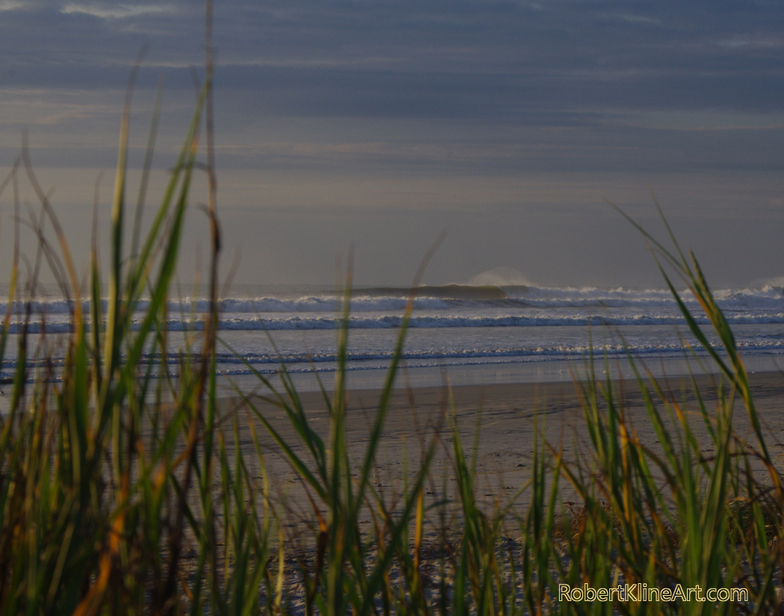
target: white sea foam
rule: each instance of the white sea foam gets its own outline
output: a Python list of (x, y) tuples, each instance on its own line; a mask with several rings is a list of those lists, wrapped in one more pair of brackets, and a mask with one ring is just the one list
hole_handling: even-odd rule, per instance
[[(627, 351), (642, 357), (671, 356), (682, 352), (682, 337), (690, 335), (670, 291), (658, 289), (545, 288), (526, 285), (486, 286), (452, 285), (417, 288), (404, 354), (408, 366), (464, 365), (565, 360), (587, 356), (593, 342), (594, 350), (621, 358)], [(295, 370), (332, 370), (336, 364), (335, 331), (341, 324), (338, 315), (341, 299), (332, 291), (294, 289), (282, 294), (267, 290), (220, 300), (220, 337), (228, 339), (236, 353), (223, 352), (218, 358), (219, 371), (246, 374), (246, 362), (266, 371), (276, 371), (280, 357)], [(381, 368), (389, 362), (410, 293), (409, 288), (358, 288), (351, 300), (349, 369)], [(735, 333), (739, 348), (746, 356), (784, 354), (784, 298), (779, 287), (767, 286), (757, 289), (725, 289), (714, 293)], [(26, 326), (30, 332), (68, 333), (74, 303), (55, 298), (44, 298), (28, 303), (18, 302), (11, 307), (10, 333), (20, 333)], [(167, 328), (182, 335), (172, 337), (173, 352), (181, 348), (184, 335), (202, 330), (202, 313), (210, 309), (207, 300), (187, 298), (169, 301)], [(696, 302), (686, 292), (681, 296), (703, 328), (710, 329)], [(165, 358), (150, 356), (145, 361), (175, 366), (180, 357), (175, 353)], [(14, 361), (15, 345), (8, 344), (3, 369), (7, 371)], [(136, 307), (135, 328), (141, 323), (142, 314), (149, 306), (145, 299)], [(271, 335), (280, 350), (280, 356), (272, 349), (267, 336)], [(9, 302), (0, 300), (0, 313), (5, 313)], [(613, 333), (621, 330), (621, 340)]]

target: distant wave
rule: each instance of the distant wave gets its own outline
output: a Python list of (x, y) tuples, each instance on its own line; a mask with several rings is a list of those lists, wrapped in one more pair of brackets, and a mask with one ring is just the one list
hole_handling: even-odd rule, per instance
[[(491, 359), (562, 358), (582, 357), (590, 353), (592, 349), (588, 345), (555, 345), (542, 345), (544, 346), (496, 348), (409, 349), (403, 353), (404, 360), (451, 361)], [(310, 353), (306, 352), (283, 352), (279, 354), (268, 352), (248, 352), (241, 354), (220, 351), (215, 355), (219, 366), (251, 364), (256, 365), (272, 364), (278, 367), (282, 360), (287, 366), (293, 364), (322, 364), (338, 362), (338, 355), (333, 352)], [(654, 344), (644, 344), (633, 347), (626, 347), (618, 343), (593, 347), (594, 353), (624, 354), (627, 350), (640, 354), (681, 352), (682, 347), (677, 341)], [(348, 362), (377, 361), (390, 361), (395, 353), (391, 350), (358, 351), (349, 349), (347, 356)], [(171, 365), (178, 365), (186, 354), (180, 352), (173, 352), (164, 357), (157, 353), (143, 355), (140, 364), (154, 364), (165, 363)], [(783, 341), (769, 341), (764, 348), (780, 348), (784, 345)], [(8, 360), (3, 362), (4, 368), (13, 367), (13, 362)], [(54, 358), (54, 366), (62, 365), (62, 358)], [(38, 365), (31, 361), (30, 365)]]
[[(400, 287), (375, 287), (358, 289), (357, 294), (361, 296), (376, 297), (409, 297), (413, 290), (415, 297), (424, 297), (446, 299), (479, 300), (508, 299), (507, 293), (503, 288), (492, 285), (471, 285), (449, 284), (447, 285), (422, 285), (413, 289)], [(521, 286), (515, 288), (523, 292), (527, 287)]]
[[(590, 346), (586, 345), (564, 346), (557, 345), (526, 348), (474, 349), (452, 349), (446, 352), (431, 350), (407, 350), (402, 357), (409, 368), (420, 367), (459, 366), (508, 363), (555, 361), (593, 357), (625, 358), (628, 353), (642, 359), (648, 358), (681, 355), (684, 347), (677, 341), (624, 346), (619, 343)], [(247, 354), (240, 356), (220, 354), (218, 358), (218, 370), (224, 374), (248, 374), (252, 371), (244, 365), (250, 364), (263, 373), (277, 372), (282, 359), (289, 372), (334, 371), (338, 358), (336, 354), (328, 353), (313, 354), (290, 353), (278, 356), (270, 354)], [(349, 351), (347, 370), (357, 370), (383, 368), (392, 358), (393, 352), (358, 353)], [(784, 350), (784, 340), (767, 341), (740, 345), (743, 352), (780, 355)], [(699, 348), (696, 353), (701, 356), (707, 354)]]
[[(471, 316), (466, 317), (447, 315), (412, 316), (408, 325), (412, 329), (421, 328), (465, 328), (510, 327), (573, 326), (663, 325), (684, 323), (684, 319), (677, 315), (635, 314), (630, 315), (555, 315), (523, 316), (517, 315)], [(281, 319), (248, 318), (220, 319), (219, 328), (227, 330), (253, 330), (264, 329), (272, 331), (281, 330), (337, 329), (341, 323), (338, 319), (323, 317), (306, 318), (295, 316)], [(374, 317), (363, 317), (355, 316), (349, 318), (349, 327), (355, 329), (390, 329), (399, 328), (404, 320), (399, 316), (385, 315)], [(758, 315), (743, 313), (727, 315), (728, 322), (732, 324), (784, 324), (784, 313)], [(708, 321), (705, 317), (696, 317), (697, 322), (705, 325)], [(178, 322), (172, 322), (170, 328), (175, 329), (183, 325)]]
[[(445, 285), (417, 287), (413, 313), (437, 313), (446, 318), (488, 317), (487, 311), (499, 312), (505, 310), (537, 309), (547, 314), (533, 324), (547, 324), (549, 316), (560, 320), (559, 309), (605, 310), (627, 311), (629, 319), (639, 319), (637, 315), (648, 314), (655, 320), (676, 311), (676, 305), (669, 291), (656, 289), (647, 290), (580, 288), (551, 288), (528, 286), (497, 286)], [(294, 297), (234, 297), (220, 300), (218, 306), (225, 322), (247, 320), (245, 314), (263, 318), (267, 315), (292, 315), (311, 314), (318, 315), (312, 326), (323, 327), (318, 322), (327, 323), (334, 320), (343, 300), (335, 294), (324, 293)], [(728, 316), (741, 315), (770, 314), (773, 322), (779, 322), (777, 314), (784, 313), (784, 296), (778, 287), (767, 286), (760, 289), (736, 289), (715, 291), (716, 300)], [(403, 287), (370, 287), (356, 289), (351, 298), (351, 314), (388, 313), (393, 323), (405, 310), (411, 290)], [(55, 322), (68, 320), (74, 309), (74, 302), (61, 299), (42, 299), (27, 303), (15, 302), (11, 307), (18, 322), (28, 309), (31, 314)], [(172, 317), (181, 316), (186, 320), (209, 310), (210, 304), (206, 299), (169, 300), (167, 308)], [(695, 300), (685, 292), (682, 299), (699, 313)], [(137, 312), (145, 312), (149, 307), (148, 300), (141, 300), (136, 307)], [(0, 299), (0, 315), (8, 310), (8, 302)], [(83, 309), (88, 314), (89, 305), (84, 302)], [(384, 327), (383, 323), (366, 327)], [(480, 319), (474, 326), (483, 326)]]
[[(619, 342), (596, 344), (592, 347), (588, 344), (561, 345), (557, 344), (526, 347), (429, 349), (408, 349), (402, 354), (405, 360), (452, 361), (486, 359), (537, 359), (553, 358), (564, 359), (585, 357), (591, 354), (599, 356), (604, 354), (622, 356), (630, 353), (640, 356), (666, 355), (683, 352), (683, 347), (678, 339), (624, 345)], [(286, 365), (301, 363), (314, 364), (334, 363), (338, 361), (338, 355), (333, 352), (284, 352), (277, 354), (270, 352), (248, 352), (241, 354), (219, 351), (215, 357), (220, 366), (249, 364), (253, 365), (272, 364), (279, 366), (282, 360)], [(744, 352), (781, 353), (784, 349), (784, 339), (772, 339), (741, 342), (739, 346)], [(395, 353), (391, 350), (358, 351), (349, 349), (347, 356), (348, 362), (375, 361), (390, 361)], [(181, 352), (172, 352), (164, 358), (159, 354), (144, 354), (140, 363), (166, 363), (172, 365), (179, 364), (185, 355)], [(13, 361), (7, 360), (2, 363), (4, 368), (13, 366)], [(62, 358), (54, 358), (54, 366), (62, 365)]]
[[(675, 325), (684, 323), (684, 319), (676, 314), (552, 314), (545, 313), (538, 315), (480, 315), (468, 316), (431, 314), (411, 317), (408, 328), (471, 328), (585, 326)], [(332, 316), (305, 316), (267, 317), (257, 316), (224, 317), (218, 320), (219, 330), (249, 331), (310, 330), (332, 330), (340, 327), (341, 320)], [(403, 316), (386, 314), (374, 316), (350, 316), (348, 322), (350, 329), (394, 329), (402, 327)], [(730, 312), (725, 315), (730, 324), (741, 325), (784, 324), (784, 312), (764, 313)], [(28, 325), (29, 333), (38, 333), (43, 330), (53, 333), (66, 333), (73, 330), (69, 319), (56, 322), (31, 321)], [(199, 317), (195, 319), (172, 319), (167, 322), (168, 331), (201, 331), (204, 323)], [(17, 321), (10, 324), (10, 333), (20, 333), (25, 325)], [(695, 316), (697, 323), (708, 324), (707, 317)]]

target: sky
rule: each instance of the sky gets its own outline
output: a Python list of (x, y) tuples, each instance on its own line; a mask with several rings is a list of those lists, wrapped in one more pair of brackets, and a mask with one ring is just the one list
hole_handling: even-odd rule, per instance
[[(442, 232), (445, 238), (428, 265), (423, 281), (432, 284), (486, 282), (488, 273), (503, 271), (508, 281), (548, 286), (660, 286), (661, 278), (640, 234), (611, 206), (611, 202), (663, 239), (655, 205), (658, 201), (683, 248), (693, 249), (714, 287), (784, 284), (784, 3), (767, 1), (517, 0), (216, 0), (214, 7), (216, 168), (218, 176), (218, 209), (224, 241), (220, 271), (240, 284), (333, 283), (338, 259), (353, 253), (356, 284), (409, 285), (423, 257)], [(86, 268), (97, 186), (102, 253), (108, 253), (108, 220), (122, 104), (133, 59), (146, 47), (133, 98), (129, 194), (134, 196), (158, 84), (164, 79), (162, 112), (145, 221), (149, 219), (182, 141), (195, 103), (194, 79), (204, 78), (204, 5), (193, 0), (109, 2), (0, 0), (0, 174), (8, 174), (27, 133), (32, 163), (53, 204), (82, 268)], [(204, 267), (208, 245), (203, 176), (196, 181), (179, 272), (185, 280)], [(0, 195), (0, 270), (10, 268), (13, 204), (10, 188)], [(39, 213), (30, 185), (20, 176), (20, 195), (34, 217)], [(35, 235), (25, 226), (22, 244), (33, 253)]]

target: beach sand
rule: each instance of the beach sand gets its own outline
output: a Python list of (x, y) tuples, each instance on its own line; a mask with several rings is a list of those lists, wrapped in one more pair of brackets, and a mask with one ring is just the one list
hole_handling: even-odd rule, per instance
[[(393, 504), (419, 469), (422, 452), (434, 438), (436, 450), (425, 489), (428, 505), (440, 501), (455, 502), (454, 437), (450, 423), (454, 418), (463, 447), (470, 455), (476, 442), (476, 496), (482, 507), (491, 508), (514, 501), (513, 511), (523, 512), (529, 496), (526, 484), (530, 478), (536, 431), (570, 464), (578, 458), (590, 466), (591, 445), (585, 425), (578, 386), (572, 382), (539, 383), (398, 389), (394, 392), (375, 460), (372, 482), (386, 503)], [(301, 482), (280, 453), (280, 448), (254, 418), (263, 447), (264, 463), (270, 482), (270, 500), (291, 528), (314, 518), (312, 505)], [(768, 448), (778, 461), (784, 454), (784, 376), (778, 373), (751, 374), (754, 400), (762, 420)], [(346, 419), (347, 440), (350, 458), (359, 468), (367, 450), (370, 429), (381, 392), (375, 390), (349, 391)], [(623, 380), (613, 382), (624, 401), (624, 408), (642, 446), (658, 452), (658, 442), (636, 382)], [(683, 377), (659, 381), (667, 387), (667, 397), (682, 404), (705, 455), (710, 456), (712, 445), (697, 411), (693, 386)], [(299, 455), (306, 455), (282, 410), (258, 397), (264, 391), (249, 395), (254, 405)], [(301, 395), (302, 405), (313, 429), (328, 443), (330, 422), (323, 395), (310, 391)], [(224, 411), (239, 418), (241, 446), (254, 464), (253, 473), (261, 475), (248, 430), (247, 404), (235, 397), (224, 400)], [(698, 389), (710, 414), (717, 406), (716, 377), (702, 376), (697, 379)], [(752, 444), (756, 444), (743, 403), (737, 399), (734, 418), (735, 430)], [(579, 500), (564, 481), (558, 486), (563, 500)], [(232, 442), (230, 426), (224, 424), (228, 444)], [(664, 405), (657, 406), (666, 415)]]

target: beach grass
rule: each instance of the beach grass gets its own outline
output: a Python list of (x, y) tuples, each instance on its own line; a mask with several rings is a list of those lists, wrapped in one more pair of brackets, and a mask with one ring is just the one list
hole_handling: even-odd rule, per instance
[[(575, 460), (564, 457), (562, 443), (534, 438), (530, 480), (488, 509), (476, 499), (477, 445), (483, 437), (478, 419), (473, 445), (464, 444), (448, 386), (440, 424), (423, 432), (419, 463), (394, 499), (374, 486), (373, 474), (398, 375), (412, 302), (408, 304), (385, 383), (373, 410), (366, 448), (359, 458), (349, 456), (346, 439), (350, 269), (344, 284), (335, 388), (322, 394), (330, 425), (326, 436), (314, 426), (283, 363), (279, 388), (256, 373), (263, 395), (237, 390), (242, 405), (222, 405), (217, 392), (214, 354), (219, 346), (217, 284), (220, 244), (215, 203), (211, 118), (211, 62), (167, 187), (145, 234), (141, 224), (146, 189), (140, 189), (133, 229), (127, 230), (126, 158), (130, 93), (123, 115), (113, 201), (109, 267), (104, 273), (94, 245), (86, 284), (76, 270), (54, 208), (38, 181), (26, 146), (0, 189), (12, 192), (17, 228), (8, 305), (0, 338), (0, 358), (13, 339), (17, 345), (17, 362), (7, 391), (8, 413), (0, 418), (0, 614), (402, 614), (674, 614), (775, 613), (781, 601), (784, 491), (734, 338), (694, 256), (685, 254), (672, 236), (669, 250), (639, 226), (690, 330), (718, 370), (714, 404), (707, 404), (694, 379), (691, 397), (679, 394), (629, 357), (658, 447), (643, 443), (627, 413), (629, 384), (596, 374), (588, 361), (586, 374), (575, 378), (588, 445)], [(175, 379), (166, 363), (142, 363), (142, 353), (164, 358), (172, 351), (167, 314), (203, 123), (206, 127), (212, 249), (208, 287), (212, 308), (187, 332)], [(45, 333), (32, 333), (32, 309), (42, 268), (49, 268), (73, 307), (62, 366), (47, 360)], [(273, 503), (265, 461), (269, 436), (306, 492), (310, 511), (293, 542), (286, 509)], [(40, 213), (27, 221), (40, 241), (21, 274), (19, 182), (25, 178), (39, 197)], [(446, 480), (433, 475), (431, 463), (438, 450), (449, 456), (455, 488), (434, 503), (425, 498), (426, 485)], [(720, 343), (717, 348), (681, 298), (676, 283), (694, 295)], [(285, 434), (270, 420), (260, 400), (282, 411), (292, 429)], [(426, 519), (440, 521), (436, 539), (424, 539)], [(749, 440), (735, 427), (740, 411), (752, 429)], [(11, 319), (22, 319), (21, 333), (11, 337)], [(566, 502), (561, 495), (567, 486), (578, 499)], [(700, 601), (711, 588), (718, 596)], [(523, 511), (511, 505), (525, 498)]]

